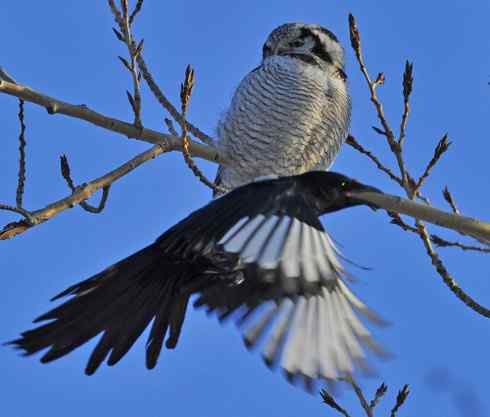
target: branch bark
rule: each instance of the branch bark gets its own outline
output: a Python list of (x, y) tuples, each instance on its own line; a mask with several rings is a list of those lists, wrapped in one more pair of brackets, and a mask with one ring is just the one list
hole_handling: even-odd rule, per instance
[[(182, 138), (162, 133), (146, 128), (140, 129), (129, 123), (116, 119), (108, 117), (91, 109), (85, 105), (74, 105), (46, 95), (36, 91), (24, 85), (12, 83), (0, 78), (0, 92), (19, 98), (25, 101), (45, 107), (49, 114), (61, 114), (82, 120), (111, 131), (119, 133), (124, 135), (131, 139), (135, 139), (153, 144), (163, 145), (167, 151), (182, 151), (183, 147)], [(194, 141), (190, 141), (190, 152), (191, 156), (222, 164), (227, 164), (223, 157), (216, 148), (200, 144)]]
[[(139, 155), (126, 164), (131, 164), (143, 157), (143, 162), (165, 152), (183, 150), (183, 143), (181, 138), (176, 136), (162, 133), (147, 128), (139, 129), (132, 124), (116, 119), (108, 117), (91, 109), (85, 105), (74, 105), (46, 95), (23, 85), (13, 83), (0, 79), (0, 92), (19, 98), (46, 108), (50, 114), (61, 114), (82, 120), (111, 131), (119, 133), (131, 138), (159, 145)], [(384, 209), (408, 215), (417, 218), (485, 240), (490, 242), (490, 225), (480, 221), (462, 216), (454, 215), (398, 197), (365, 192), (366, 195), (356, 195), (357, 198), (362, 198), (367, 202), (372, 203)], [(104, 180), (102, 185), (92, 191), (92, 184), (97, 183), (103, 178), (112, 179), (111, 172), (105, 176), (99, 178), (78, 189), (76, 193), (32, 213), (35, 219), (42, 219), (39, 223), (47, 220), (60, 212), (86, 199), (96, 191), (112, 182)], [(213, 162), (222, 164), (226, 162), (217, 149), (190, 140), (190, 151), (192, 156), (201, 158)], [(23, 224), (0, 232), (0, 239), (9, 239), (33, 226), (25, 222), (18, 222)], [(144, 157), (147, 153), (154, 156)]]
[(416, 219), (423, 220), (436, 225), (463, 233), (479, 239), (490, 241), (490, 224), (468, 217), (453, 214), (403, 198), (386, 194), (381, 194), (373, 192), (362, 192), (358, 193), (352, 192), (351, 196), (364, 202), (373, 204), (388, 211), (395, 212), (413, 217)]
[(140, 154), (107, 174), (76, 188), (72, 194), (67, 197), (50, 204), (44, 208), (33, 212), (29, 212), (29, 219), (9, 224), (0, 232), (0, 240), (6, 240), (22, 233), (29, 229), (50, 219), (65, 210), (79, 204), (87, 199), (96, 192), (107, 187), (145, 162), (154, 158), (161, 154), (170, 151), (162, 145), (157, 145)]

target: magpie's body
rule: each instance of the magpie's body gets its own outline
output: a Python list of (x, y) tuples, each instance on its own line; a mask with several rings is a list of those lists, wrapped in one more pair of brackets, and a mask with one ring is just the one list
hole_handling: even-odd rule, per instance
[(40, 361), (49, 362), (67, 354), (99, 334), (103, 333), (87, 364), (86, 373), (91, 375), (108, 356), (107, 363), (112, 366), (123, 357), (153, 319), (146, 350), (146, 364), (149, 369), (155, 367), (165, 338), (167, 349), (177, 346), (190, 295), (199, 294), (195, 306), (206, 306), (209, 312), (214, 311), (223, 319), (235, 313), (240, 324), (252, 323), (244, 332), (247, 345), (254, 346), (260, 337), (270, 331), (263, 354), (266, 364), (275, 364), (282, 354), (281, 365), (290, 376), (301, 375), (311, 379), (319, 378), (334, 379), (352, 372), (355, 364), (361, 364), (364, 357), (361, 345), (365, 344), (376, 351), (377, 347), (353, 311), (376, 322), (378, 317), (351, 293), (343, 279), (344, 272), (335, 255), (336, 249), (319, 220), (318, 216), (362, 203), (349, 196), (349, 192), (373, 189), (337, 173), (314, 171), (300, 175), (256, 182), (237, 188), (196, 211), (161, 235), (154, 243), (92, 277), (68, 288), (53, 299), (73, 296), (62, 304), (38, 318), (34, 322), (50, 321), (22, 334), (20, 338), (10, 343), (29, 355), (48, 348)]

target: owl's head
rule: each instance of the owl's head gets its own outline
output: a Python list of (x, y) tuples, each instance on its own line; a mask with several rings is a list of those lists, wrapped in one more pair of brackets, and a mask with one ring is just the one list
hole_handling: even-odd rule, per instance
[(293, 58), (303, 60), (306, 64), (325, 66), (332, 66), (337, 69), (340, 77), (345, 79), (344, 66), (344, 53), (343, 49), (335, 35), (327, 29), (315, 24), (293, 23), (286, 23), (272, 31), (268, 37), (263, 47), (263, 59), (276, 55), (289, 56)]

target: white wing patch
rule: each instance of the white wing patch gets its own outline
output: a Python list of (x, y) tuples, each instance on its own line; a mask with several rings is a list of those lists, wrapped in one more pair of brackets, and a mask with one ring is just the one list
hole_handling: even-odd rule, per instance
[(239, 230), (224, 243), (224, 247), (225, 251), (232, 253), (240, 253), (242, 249), (258, 228), (265, 220), (265, 215), (260, 215), (245, 223)]
[(294, 293), (302, 281), (307, 284), (330, 281), (337, 279), (343, 271), (342, 267), (336, 257), (336, 249), (327, 233), (295, 218), (274, 215), (268, 216), (261, 214), (253, 218), (244, 218), (237, 222), (223, 237), (218, 243), (226, 252), (239, 254), (243, 263), (248, 264), (254, 263), (263, 270), (277, 270), (278, 277), (289, 291)]
[(347, 287), (340, 278), (336, 283), (343, 283), (329, 289), (325, 287), (316, 295), (307, 297), (284, 298), (277, 302), (264, 303), (262, 310), (249, 315), (245, 322), (242, 322), (244, 340), (248, 348), (263, 345), (262, 356), (267, 366), (275, 366), (278, 362), (290, 377), (301, 376), (307, 381), (318, 379), (334, 380), (352, 374), (357, 366), (367, 370), (365, 347), (382, 356), (386, 354), (372, 338), (369, 332), (359, 319), (356, 313), (370, 319), (376, 317), (375, 313), (369, 310)]
[(217, 244), (221, 244), (225, 242), (235, 235), (248, 220), (250, 218), (246, 217), (244, 218), (243, 218), (234, 225), (221, 239)]

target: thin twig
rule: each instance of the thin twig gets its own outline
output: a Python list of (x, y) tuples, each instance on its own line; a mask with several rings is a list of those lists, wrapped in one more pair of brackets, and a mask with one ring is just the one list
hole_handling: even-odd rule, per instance
[(369, 409), (373, 412), (375, 408), (378, 404), (381, 399), (386, 393), (388, 388), (385, 383), (382, 383), (378, 388), (373, 399), (369, 404)]
[(373, 415), (372, 410), (361, 389), (356, 383), (352, 377), (348, 377), (344, 378), (340, 378), (350, 384), (357, 396), (361, 405), (365, 412), (367, 417), (373, 417)]
[(187, 121), (183, 120), (181, 116), (172, 104), (166, 98), (154, 80), (143, 58), (142, 54), (139, 54), (137, 61), (141, 72), (151, 91), (159, 102), (177, 122), (182, 128), (185, 123), (189, 132), (208, 146), (215, 146), (214, 140), (199, 129)]
[(141, 95), (140, 80), (141, 78), (138, 72), (136, 61), (137, 56), (141, 51), (143, 47), (143, 39), (138, 46), (135, 46), (135, 42), (133, 38), (131, 27), (132, 22), (137, 13), (131, 15), (132, 19), (130, 19), (128, 4), (128, 0), (121, 0), (123, 14), (121, 18), (122, 22), (121, 28), (122, 30), (122, 36), (117, 38), (122, 38), (127, 47), (130, 57), (130, 63), (120, 56), (119, 58), (131, 75), (133, 83), (133, 94), (126, 92), (130, 104), (134, 114), (134, 125), (138, 128), (142, 128), (141, 113)]
[(396, 417), (396, 414), (401, 406), (403, 405), (407, 398), (410, 392), (409, 389), (408, 385), (404, 385), (404, 387), (399, 392), (397, 396), (396, 403), (392, 410), (391, 411), (391, 417)]
[(423, 173), (417, 182), (412, 192), (415, 194), (419, 191), (423, 184), (430, 174), (434, 166), (435, 166), (442, 156), (448, 149), (451, 144), (448, 140), (447, 134), (446, 133), (439, 142), (436, 147), (434, 151), (434, 155), (429, 162)]
[(326, 389), (321, 389), (320, 394), (324, 403), (333, 409), (337, 411), (345, 417), (350, 417), (347, 411), (338, 404), (335, 400), (328, 392)]
[(448, 203), (455, 214), (461, 214), (460, 211), (457, 206), (454, 199), (447, 186), (446, 186), (443, 191), (443, 196), (444, 198)]
[[(443, 191), (443, 196), (446, 201), (450, 206), (454, 214), (461, 215), (461, 212), (457, 206), (457, 205), (454, 198), (450, 192), (447, 186), (446, 186)], [(474, 237), (476, 240), (485, 245), (488, 246), (490, 245), (489, 241), (485, 239), (476, 238)], [(466, 234), (459, 232), (463, 235), (466, 236)]]
[(167, 118), (165, 118), (164, 121), (170, 134), (175, 135), (173, 136), (178, 136), (178, 134), (175, 128), (171, 119)]
[(409, 113), (410, 113), (410, 96), (413, 90), (413, 64), (406, 60), (404, 73), (403, 78), (403, 88), (404, 108), (400, 125), (400, 130), (398, 142), (401, 148), (403, 146), (406, 135), (406, 131)]
[(384, 83), (385, 78), (383, 73), (378, 74), (376, 80), (372, 81), (370, 77), (366, 66), (364, 62), (361, 46), (361, 40), (360, 33), (358, 29), (356, 21), (353, 15), (349, 13), (349, 23), (351, 44), (353, 48), (362, 73), (364, 76), (369, 88), (371, 101), (375, 107), (378, 118), (381, 123), (390, 148), (395, 156), (399, 167), (402, 184), (406, 185), (408, 180), (404, 162), (402, 155), (401, 144), (396, 141), (393, 131), (388, 123), (384, 113), (383, 105), (378, 98), (376, 92), (376, 88)]
[(18, 180), (16, 194), (16, 204), (19, 209), (23, 206), (23, 197), (25, 184), (26, 174), (26, 157), (25, 150), (26, 144), (25, 135), (26, 127), (24, 119), (24, 101), (21, 99), (19, 99), (19, 110), (18, 117), (20, 125), (19, 142), (19, 159)]
[[(137, 56), (137, 62), (141, 73), (155, 97), (162, 106), (170, 115), (173, 119), (178, 122), (182, 130), (185, 124), (187, 130), (193, 134), (197, 138), (209, 146), (214, 146), (214, 142), (213, 139), (188, 122), (184, 120), (178, 111), (166, 97), (161, 90), (151, 74), (141, 52)], [(123, 31), (124, 23), (123, 17), (117, 8), (113, 0), (108, 0), (110, 8), (121, 31)]]
[(486, 308), (478, 303), (461, 289), (457, 283), (451, 276), (440, 259), (437, 253), (433, 249), (430, 239), (430, 237), (424, 224), (417, 220), (417, 229), (426, 249), (428, 255), (431, 259), (433, 264), (443, 281), (454, 294), (464, 303), (473, 310), (485, 317), (490, 318), (490, 309)]
[(387, 174), (392, 180), (396, 182), (400, 185), (402, 185), (402, 180), (397, 176), (388, 168), (380, 162), (378, 158), (370, 151), (365, 149), (362, 145), (361, 146), (351, 134), (347, 138), (345, 143), (349, 145), (355, 149), (369, 158), (379, 169)]
[[(439, 247), (456, 247), (461, 249), (465, 251), (472, 251), (484, 253), (490, 253), (490, 248), (478, 246), (470, 245), (463, 244), (459, 242), (451, 241), (446, 240), (435, 234), (430, 234), (430, 241)], [(415, 227), (409, 225), (402, 220), (401, 216), (397, 213), (388, 211), (388, 214), (392, 219), (390, 223), (394, 224), (400, 227), (405, 231), (412, 232), (419, 235), (418, 229)]]
[[(187, 123), (182, 123), (182, 129), (183, 153), (184, 159), (187, 165), (198, 179), (207, 186), (217, 193), (222, 193), (226, 191), (210, 181), (207, 178), (194, 162), (190, 153), (188, 132), (187, 127)], [(181, 116), (185, 122), (185, 119), (193, 89), (194, 83), (194, 71), (189, 64), (186, 69), (184, 83), (181, 84), (180, 98), (181, 100)]]
[(132, 24), (135, 18), (139, 12), (140, 12), (143, 5), (143, 0), (138, 0), (136, 5), (134, 9), (129, 18), (129, 21), (130, 25)]
[(30, 219), (27, 221), (21, 221), (9, 224), (0, 231), (0, 240), (4, 240), (9, 239), (24, 232), (33, 226), (44, 222), (50, 219), (65, 210), (74, 207), (82, 202), (99, 190), (107, 187), (132, 171), (145, 162), (155, 158), (159, 155), (168, 151), (163, 145), (157, 145), (138, 155), (105, 175), (76, 188), (74, 192), (69, 196), (50, 204), (42, 209), (31, 212), (28, 212), (7, 206), (0, 205), (0, 209), (10, 210), (21, 214)]
[(3, 80), (9, 82), (13, 84), (17, 84), (16, 80), (8, 74), (6, 70), (2, 67), (0, 67), (0, 80)]
[[(110, 189), (110, 185), (106, 185), (102, 190), (102, 196), (98, 206), (93, 206), (85, 201), (82, 201), (78, 204), (86, 211), (95, 214), (101, 213), (105, 207), (109, 194)], [(66, 155), (60, 155), (60, 167), (61, 173), (71, 191), (75, 193), (79, 187), (75, 186), (71, 176), (71, 169)]]
[(432, 234), (430, 237), (431, 241), (439, 247), (456, 247), (461, 249), (464, 251), (472, 251), (484, 253), (490, 253), (490, 248), (478, 246), (462, 244), (462, 243), (455, 241), (449, 241), (442, 238), (436, 235)]
[[(31, 226), (36, 224), (36, 220), (33, 214), (33, 213), (30, 212), (20, 207), (15, 207), (3, 204), (0, 204), (0, 210), (2, 210), (14, 212), (23, 216)], [(1, 238), (1, 231), (0, 233), (0, 240)]]

